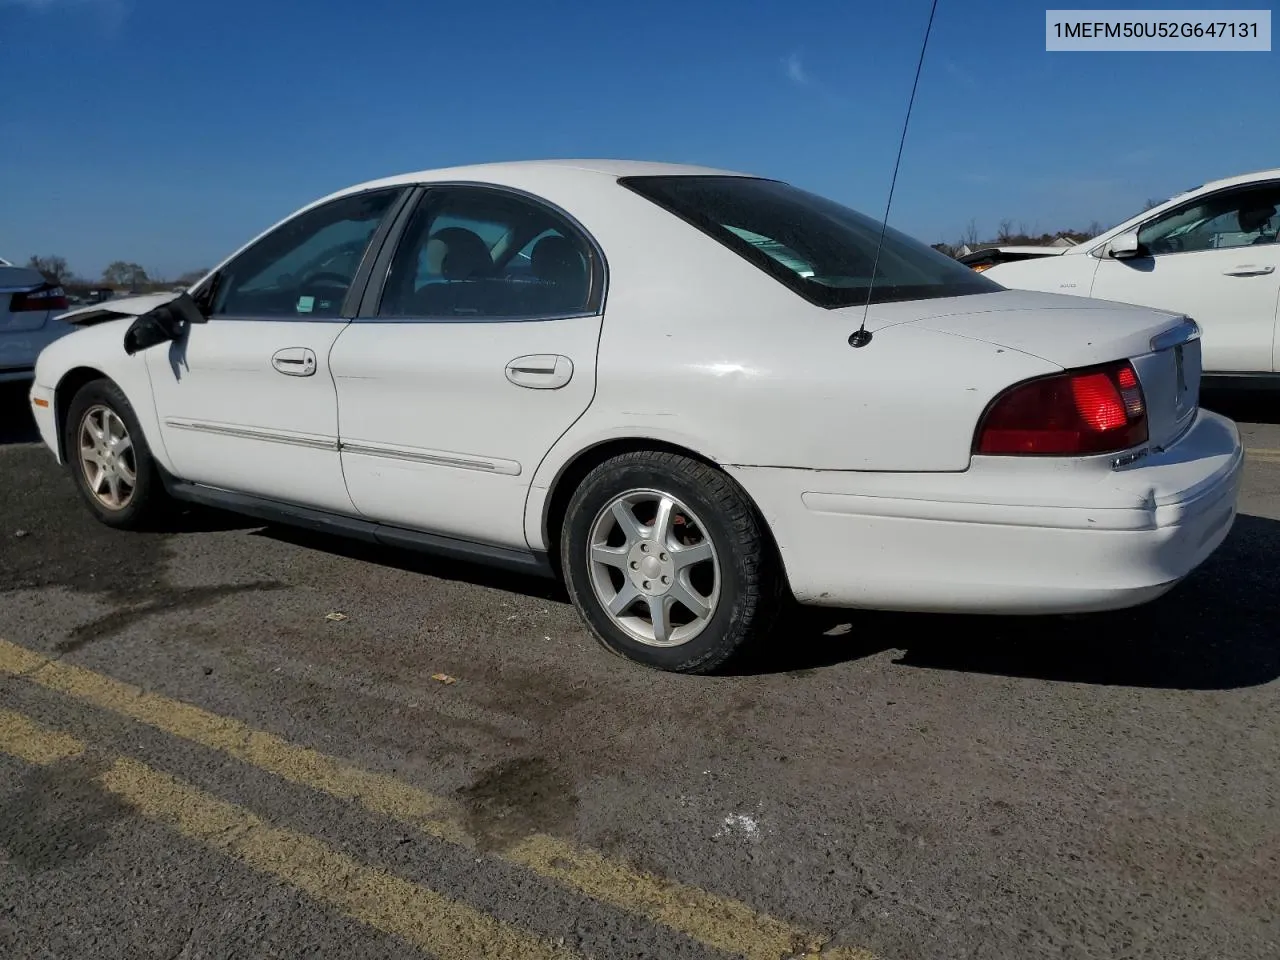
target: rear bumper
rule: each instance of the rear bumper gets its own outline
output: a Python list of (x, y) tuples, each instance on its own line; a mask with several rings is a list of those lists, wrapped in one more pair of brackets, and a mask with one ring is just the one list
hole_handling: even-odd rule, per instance
[(760, 506), (779, 545), (792, 590), (802, 604), (909, 611), (1035, 614), (1097, 611), (1134, 606), (1164, 594), (1209, 557), (1227, 535), (1235, 518), (1244, 453), (1234, 423), (1202, 410), (1191, 428), (1176, 444), (1124, 468), (1113, 469), (1104, 457), (1068, 468), (1046, 459), (978, 457), (964, 474), (877, 474), (738, 467), (730, 470)]

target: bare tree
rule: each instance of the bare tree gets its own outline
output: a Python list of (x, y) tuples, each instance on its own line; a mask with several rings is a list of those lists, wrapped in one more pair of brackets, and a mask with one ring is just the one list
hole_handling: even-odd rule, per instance
[(979, 233), (976, 220), (971, 218), (962, 237), (962, 244), (970, 246), (976, 245), (979, 241)]
[(54, 255), (44, 256), (33, 255), (29, 259), (27, 266), (42, 273), (48, 282), (55, 285), (60, 285), (72, 275), (67, 260), (63, 257)]
[(1102, 224), (1097, 219), (1091, 221), (1087, 229), (1088, 238), (1096, 237), (1103, 232), (1104, 228)]
[(1004, 219), (999, 222), (997, 233), (997, 240), (1001, 243), (1007, 243), (1014, 237), (1012, 220)]
[(149, 278), (144, 268), (136, 263), (121, 261), (114, 261), (105, 268), (102, 275), (102, 281), (106, 284), (112, 286), (125, 286), (132, 290), (141, 287), (149, 282)]

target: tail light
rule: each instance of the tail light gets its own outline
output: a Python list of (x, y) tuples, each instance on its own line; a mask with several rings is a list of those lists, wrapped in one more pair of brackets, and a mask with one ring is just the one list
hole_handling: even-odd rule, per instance
[(9, 308), (10, 312), (43, 311), (69, 308), (69, 303), (63, 287), (46, 283), (40, 287), (27, 292), (14, 294), (11, 299)]
[(984, 263), (980, 264), (971, 265), (972, 272), (980, 273), (984, 272), (994, 266), (994, 263)]
[(1127, 360), (1096, 367), (1070, 371), (1017, 384), (1000, 394), (990, 405), (980, 421), (974, 444), (974, 453), (987, 455), (1085, 455), (1118, 452), (1140, 444), (1149, 439), (1144, 395), (1133, 366)]

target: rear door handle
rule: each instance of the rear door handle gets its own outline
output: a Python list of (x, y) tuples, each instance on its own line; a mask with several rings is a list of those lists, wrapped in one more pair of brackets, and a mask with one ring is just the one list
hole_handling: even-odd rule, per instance
[(533, 389), (557, 389), (566, 385), (571, 379), (573, 372), (573, 364), (569, 357), (559, 355), (527, 355), (511, 360), (505, 370), (507, 379), (515, 385)]
[(1229, 270), (1224, 271), (1224, 275), (1231, 276), (1251, 276), (1264, 275), (1273, 273), (1276, 269), (1274, 265), (1239, 265)]
[(311, 376), (316, 372), (317, 366), (315, 353), (309, 348), (301, 347), (290, 347), (276, 351), (271, 358), (271, 362), (274, 369), (283, 374), (291, 376)]

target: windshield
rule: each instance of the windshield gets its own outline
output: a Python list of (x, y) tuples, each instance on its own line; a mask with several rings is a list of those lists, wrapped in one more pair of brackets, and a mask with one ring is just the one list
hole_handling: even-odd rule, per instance
[(893, 229), (886, 230), (873, 285), (871, 276), (882, 224), (834, 202), (780, 182), (755, 178), (715, 176), (626, 177), (619, 182), (720, 241), (809, 301), (823, 307), (834, 308), (865, 304), (872, 303), (947, 297), (994, 292), (1004, 289), (966, 266)]

